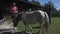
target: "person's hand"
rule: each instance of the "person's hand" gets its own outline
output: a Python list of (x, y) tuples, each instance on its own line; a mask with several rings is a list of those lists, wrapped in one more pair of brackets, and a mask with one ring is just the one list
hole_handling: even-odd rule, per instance
[(3, 17), (3, 20), (6, 21), (6, 17)]

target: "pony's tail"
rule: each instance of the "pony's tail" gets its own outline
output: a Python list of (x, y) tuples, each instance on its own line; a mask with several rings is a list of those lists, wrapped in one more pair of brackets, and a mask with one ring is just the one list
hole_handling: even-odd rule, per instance
[(44, 25), (46, 34), (48, 32), (49, 20), (48, 14), (45, 12), (44, 11), (45, 17), (45, 24)]

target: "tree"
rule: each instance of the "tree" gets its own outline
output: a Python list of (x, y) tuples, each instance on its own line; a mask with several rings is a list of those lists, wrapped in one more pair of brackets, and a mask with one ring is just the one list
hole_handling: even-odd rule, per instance
[(56, 16), (60, 17), (60, 11), (59, 9), (57, 14), (59, 15)]
[(39, 1), (33, 0), (31, 2), (34, 6), (30, 9), (34, 10), (38, 10), (41, 9), (41, 3), (40, 5)]
[[(57, 14), (57, 10), (55, 6), (54, 7), (54, 3), (51, 2), (53, 1), (48, 1), (48, 3), (45, 3), (44, 7), (43, 5), (43, 10), (48, 12), (50, 9), (52, 16), (56, 16)], [(50, 13), (50, 12), (49, 11), (49, 13)]]
[(38, 6), (42, 6), (41, 5), (39, 2), (39, 1), (32, 0), (32, 2), (30, 2)]

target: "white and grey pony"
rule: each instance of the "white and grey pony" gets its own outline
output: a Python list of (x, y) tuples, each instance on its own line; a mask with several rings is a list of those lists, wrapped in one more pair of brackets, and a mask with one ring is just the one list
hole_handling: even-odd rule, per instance
[(26, 31), (28, 27), (30, 33), (31, 31), (30, 25), (33, 24), (39, 23), (40, 25), (40, 31), (38, 33), (41, 31), (42, 31), (42, 34), (44, 34), (44, 28), (46, 32), (48, 32), (49, 20), (48, 14), (47, 13), (40, 10), (36, 10), (31, 12), (26, 12), (22, 14), (22, 19), (24, 24), (26, 28)]
[[(31, 12), (23, 12), (23, 13), (21, 13), (22, 14), (21, 17), (20, 14), (17, 17), (15, 21), (17, 21), (15, 24), (17, 24), (18, 21), (20, 21), (21, 19), (18, 18), (22, 18), (22, 20), (25, 26), (25, 27), (28, 32), (31, 33), (32, 30), (31, 30), (31, 27), (30, 26), (31, 24), (36, 24), (36, 23), (39, 23), (40, 24), (40, 30), (36, 33), (39, 34), (41, 32), (41, 34), (44, 34), (44, 30), (45, 32), (48, 32), (48, 26), (49, 26), (49, 18), (47, 13), (40, 10), (36, 10)], [(20, 16), (20, 17), (19, 17)]]

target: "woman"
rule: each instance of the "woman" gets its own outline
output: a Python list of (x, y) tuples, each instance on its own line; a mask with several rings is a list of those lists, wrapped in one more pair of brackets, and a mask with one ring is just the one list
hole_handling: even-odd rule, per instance
[(14, 22), (16, 21), (15, 18), (16, 17), (18, 13), (18, 9), (16, 5), (16, 3), (12, 3), (12, 6), (10, 7), (10, 11), (12, 18), (14, 27), (16, 27), (18, 23)]

